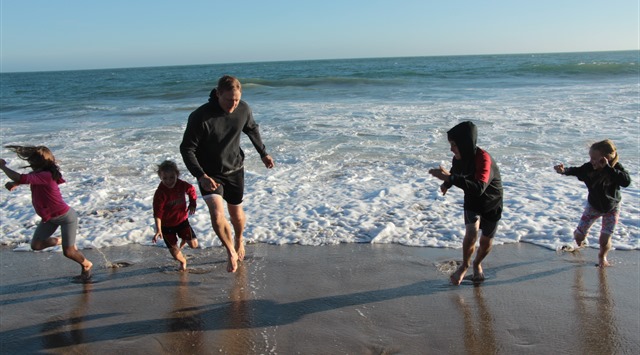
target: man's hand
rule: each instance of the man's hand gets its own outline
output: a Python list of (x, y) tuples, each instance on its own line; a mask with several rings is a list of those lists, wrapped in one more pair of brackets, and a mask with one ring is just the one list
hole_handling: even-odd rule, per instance
[(199, 184), (203, 187), (204, 190), (212, 192), (216, 190), (219, 185), (219, 184), (215, 182), (212, 178), (205, 174), (198, 179)]
[(275, 165), (275, 163), (273, 159), (270, 155), (267, 155), (261, 158), (266, 168), (270, 169), (274, 167)]

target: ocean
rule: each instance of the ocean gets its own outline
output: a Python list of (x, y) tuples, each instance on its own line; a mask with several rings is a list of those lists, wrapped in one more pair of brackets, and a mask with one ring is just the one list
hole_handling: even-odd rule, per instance
[[(158, 164), (167, 158), (177, 162), (186, 181), (196, 184), (181, 160), (179, 146), (189, 113), (205, 102), (220, 75), (236, 75), (243, 84), (243, 98), (252, 108), (268, 150), (277, 163), (273, 170), (265, 169), (246, 135), (241, 142), (246, 154), (246, 183), (244, 207), (248, 217), (245, 236), (249, 243), (321, 245), (344, 243), (394, 243), (419, 247), (461, 248), (463, 236), (462, 191), (454, 188), (444, 197), (439, 191), (440, 182), (426, 173), (431, 167), (450, 167), (452, 158), (445, 132), (461, 121), (472, 120), (479, 128), (478, 146), (487, 150), (499, 164), (504, 186), (504, 211), (494, 244), (530, 243), (554, 250), (570, 243), (587, 198), (587, 188), (574, 177), (560, 176), (552, 168), (558, 163), (576, 167), (588, 161), (589, 144), (610, 137), (617, 145), (621, 162), (632, 176), (632, 185), (624, 190), (619, 223), (612, 241), (616, 249), (640, 250), (640, 195), (638, 190), (640, 154), (640, 71), (638, 51), (615, 52), (388, 58), (228, 64), (143, 68), (0, 74), (0, 133), (2, 144), (45, 145), (53, 150), (68, 182), (60, 186), (65, 199), (81, 216), (77, 244), (82, 249), (136, 244), (151, 245), (153, 234), (152, 198), (159, 181), (155, 171)], [(28, 243), (39, 220), (32, 208), (28, 186), (13, 192), (0, 191), (0, 244), (14, 246), (14, 250), (29, 250)], [(202, 247), (220, 246), (201, 198), (195, 216), (189, 217)], [(0, 155), (14, 169), (25, 165), (14, 154), (1, 147)], [(587, 242), (596, 249), (600, 225), (597, 221)]]

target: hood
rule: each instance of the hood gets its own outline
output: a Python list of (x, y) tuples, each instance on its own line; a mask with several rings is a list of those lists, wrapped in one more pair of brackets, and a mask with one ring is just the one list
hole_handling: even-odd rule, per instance
[(215, 87), (210, 93), (209, 98), (209, 102), (213, 103), (217, 103), (218, 101), (217, 94), (217, 90)]
[(477, 126), (470, 121), (466, 121), (459, 124), (454, 127), (447, 132), (448, 140), (455, 142), (459, 150), (463, 160), (467, 160), (475, 156), (477, 136)]

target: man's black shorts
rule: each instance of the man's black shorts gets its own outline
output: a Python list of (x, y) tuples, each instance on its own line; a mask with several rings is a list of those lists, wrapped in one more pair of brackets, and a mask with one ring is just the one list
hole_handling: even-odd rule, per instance
[(239, 205), (243, 203), (244, 181), (244, 168), (240, 168), (239, 170), (226, 174), (208, 175), (215, 181), (220, 184), (215, 191), (206, 190), (199, 184), (200, 192), (203, 198), (207, 199), (213, 195), (220, 195), (228, 203), (232, 205)]

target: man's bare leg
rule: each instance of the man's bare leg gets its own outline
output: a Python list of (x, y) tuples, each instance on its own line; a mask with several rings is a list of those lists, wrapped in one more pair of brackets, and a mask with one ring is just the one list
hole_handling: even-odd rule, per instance
[(610, 264), (607, 259), (607, 255), (610, 250), (612, 246), (611, 239), (611, 235), (607, 234), (601, 233), (599, 240), (600, 248), (598, 256), (599, 262), (598, 267), (602, 268), (610, 266)]
[(474, 260), (473, 265), (474, 272), (472, 280), (478, 282), (484, 281), (485, 278), (481, 264), (483, 260), (490, 252), (492, 248), (492, 243), (493, 239), (482, 235), (480, 238), (479, 247), (477, 251), (476, 256)]
[(205, 199), (207, 205), (210, 213), (212, 226), (216, 234), (226, 249), (228, 256), (227, 272), (236, 272), (238, 265), (238, 256), (233, 245), (233, 242), (231, 232), (231, 227), (225, 217), (224, 212), (223, 198), (219, 195), (213, 195), (209, 198)]
[(453, 285), (460, 285), (471, 263), (471, 257), (475, 250), (475, 244), (476, 244), (479, 227), (479, 221), (473, 224), (467, 224), (466, 229), (465, 236), (463, 242), (463, 261), (459, 268), (451, 275), (450, 280)]
[(231, 220), (235, 234), (235, 241), (234, 246), (237, 253), (240, 261), (244, 260), (245, 256), (245, 250), (243, 237), (243, 233), (245, 226), (246, 221), (246, 217), (242, 207), (242, 205), (230, 205), (229, 203), (228, 207)]

